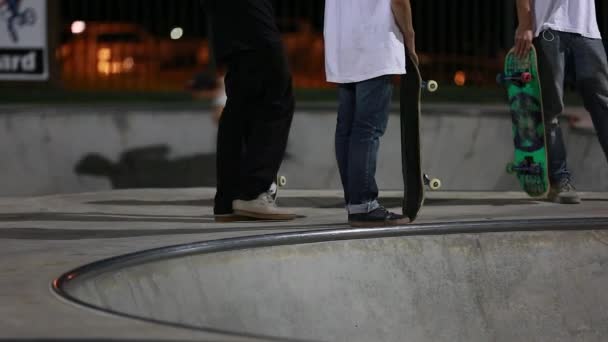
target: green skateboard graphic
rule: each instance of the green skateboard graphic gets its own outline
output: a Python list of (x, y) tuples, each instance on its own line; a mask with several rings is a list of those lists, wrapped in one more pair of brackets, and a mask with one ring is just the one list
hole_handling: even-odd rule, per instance
[(504, 73), (498, 76), (497, 81), (507, 88), (509, 105), (513, 124), (512, 130), (515, 150), (513, 162), (507, 165), (507, 172), (516, 175), (522, 188), (532, 197), (543, 197), (548, 193), (549, 187), (547, 152), (545, 140), (545, 131), (541, 89), (538, 72), (536, 50), (532, 47), (527, 58), (519, 59), (512, 50), (506, 55)]

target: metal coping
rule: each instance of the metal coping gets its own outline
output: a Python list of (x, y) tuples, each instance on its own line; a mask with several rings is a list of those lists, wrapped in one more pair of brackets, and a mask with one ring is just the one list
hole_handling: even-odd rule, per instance
[[(229, 331), (146, 318), (96, 306), (83, 301), (69, 294), (66, 288), (71, 282), (122, 268), (163, 260), (198, 254), (206, 254), (257, 248), (349, 240), (372, 239), (394, 237), (494, 233), (521, 232), (608, 230), (608, 217), (581, 217), (571, 218), (502, 220), (489, 220), (425, 223), (394, 227), (345, 229), (327, 229), (258, 235), (203, 241), (150, 249), (105, 259), (82, 266), (65, 273), (51, 283), (51, 290), (61, 298), (76, 305), (113, 315), (169, 326), (211, 333), (227, 334), (234, 336), (260, 338), (275, 341), (286, 341), (282, 338)], [(286, 339), (290, 341), (301, 341), (303, 340)]]

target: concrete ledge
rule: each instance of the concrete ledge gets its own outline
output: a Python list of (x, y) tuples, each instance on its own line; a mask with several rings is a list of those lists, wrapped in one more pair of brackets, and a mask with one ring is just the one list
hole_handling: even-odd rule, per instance
[[(56, 280), (53, 287), (58, 294), (79, 305), (126, 317), (183, 328), (282, 341), (393, 341), (410, 340), (425, 341), (543, 339), (566, 341), (582, 338), (593, 340), (608, 336), (605, 284), (608, 280), (608, 218), (587, 218), (567, 219), (524, 219), (426, 223), (393, 228), (325, 230), (251, 236), (165, 247), (117, 257), (87, 265), (69, 272)], [(584, 330), (571, 330), (584, 325)]]
[[(231, 238), (345, 227), (346, 215), (344, 209), (312, 204), (306, 205), (306, 199), (319, 198), (320, 204), (340, 202), (340, 193), (333, 191), (281, 191), (284, 200), (293, 199), (297, 212), (304, 217), (293, 222), (272, 224), (260, 222), (229, 224), (214, 223), (211, 206), (214, 189), (202, 189), (130, 190), (23, 198), (0, 198), (0, 259), (8, 261), (0, 264), (0, 288), (4, 289), (0, 301), (0, 338), (17, 339), (35, 338), (125, 340), (259, 341), (260, 339), (171, 327), (86, 310), (59, 299), (49, 289), (51, 282), (69, 270), (117, 256), (158, 248)], [(474, 222), (545, 219), (564, 220), (608, 217), (608, 193), (585, 193), (583, 204), (570, 206), (532, 200), (519, 193), (460, 193), (442, 192), (428, 194), (432, 198), (423, 209), (418, 222), (422, 224), (462, 221)], [(463, 250), (476, 251), (476, 238), (490, 238), (501, 244), (505, 233), (459, 234), (447, 236), (420, 236), (394, 237), (402, 243), (427, 239), (430, 247), (416, 250), (432, 250), (443, 243), (445, 253), (458, 252), (458, 246), (471, 246)], [(573, 234), (586, 234), (586, 231), (516, 233), (520, 237), (541, 234), (552, 242), (547, 246), (541, 238), (537, 247), (550, 246), (568, 248), (574, 246), (567, 238)], [(445, 275), (454, 272), (475, 277), (486, 274), (461, 272), (446, 258), (446, 263), (429, 268)], [(505, 255), (518, 255), (532, 262), (540, 255), (529, 250), (519, 250), (515, 253), (506, 243)], [(597, 238), (588, 242), (606, 241), (601, 232), (585, 236)], [(572, 328), (584, 336), (594, 330), (584, 330), (585, 324)], [(607, 335), (598, 334), (585, 340), (604, 341)], [(520, 272), (526, 269), (497, 267), (504, 272)], [(399, 192), (384, 194), (398, 204)], [(486, 298), (483, 291), (472, 289), (470, 293), (478, 295), (478, 299)], [(558, 269), (581, 272), (595, 268), (576, 268)], [(542, 287), (525, 292), (542, 294), (546, 288)], [(576, 276), (558, 284), (573, 284)], [(592, 245), (584, 243), (573, 255)], [(393, 238), (382, 239), (387, 247)], [(600, 256), (593, 247), (588, 252)], [(457, 243), (463, 239), (468, 242), (464, 245)], [(438, 286), (446, 283), (428, 282)], [(509, 340), (527, 340), (522, 337)], [(408, 250), (396, 247), (395, 251)], [(575, 300), (579, 297), (566, 297)]]

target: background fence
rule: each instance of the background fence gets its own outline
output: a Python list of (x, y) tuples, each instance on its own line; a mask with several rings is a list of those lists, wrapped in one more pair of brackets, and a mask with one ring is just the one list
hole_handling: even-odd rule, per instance
[[(210, 62), (207, 35), (208, 28), (206, 17), (199, 0), (61, 0), (61, 16), (62, 36), (56, 54), (62, 81), (69, 88), (82, 89), (167, 90), (183, 89), (185, 83), (196, 73), (207, 69)], [(425, 0), (413, 2), (418, 46), (423, 70), (427, 77), (467, 86), (490, 86), (494, 84), (495, 74), (500, 70), (503, 57), (512, 44), (515, 22), (514, 0), (495, 1), (481, 0)], [(300, 88), (322, 88), (328, 86), (324, 81), (323, 42), (322, 37), (324, 0), (274, 0), (276, 13), (292, 68), (296, 86)], [(608, 4), (597, 0), (598, 18), (603, 33), (608, 36)]]

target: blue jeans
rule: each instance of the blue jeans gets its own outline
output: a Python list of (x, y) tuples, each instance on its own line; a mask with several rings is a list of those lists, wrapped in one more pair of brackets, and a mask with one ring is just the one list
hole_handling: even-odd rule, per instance
[(545, 30), (534, 42), (538, 55), (538, 60), (546, 128), (550, 179), (553, 185), (564, 179), (570, 179), (571, 175), (568, 169), (566, 159), (566, 152), (558, 117), (563, 112), (564, 106), (563, 100), (566, 59), (569, 57), (573, 58), (577, 87), (582, 96), (586, 110), (590, 113), (601, 145), (608, 160), (608, 62), (602, 40), (586, 38), (581, 35), (551, 30)]
[(336, 156), (344, 192), (346, 205), (350, 214), (368, 213), (378, 208), (378, 189), (375, 178), (376, 168), (380, 137), (384, 135), (388, 121), (391, 100), (393, 87), (390, 75), (376, 78), (356, 83), (344, 84), (339, 85), (339, 106), (335, 139)]

